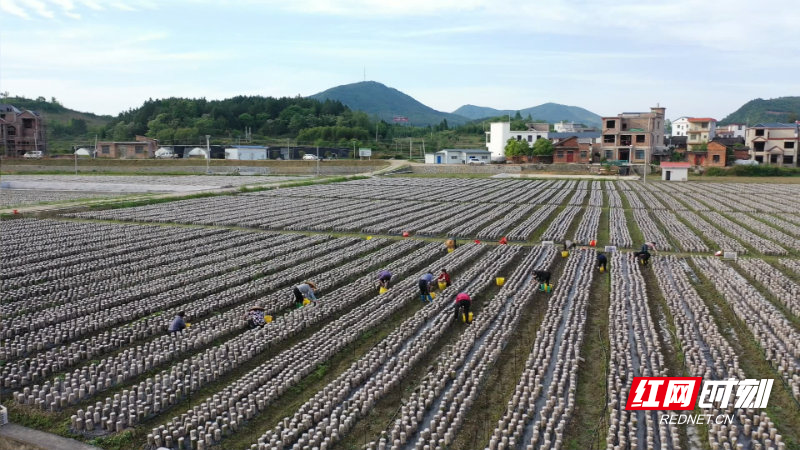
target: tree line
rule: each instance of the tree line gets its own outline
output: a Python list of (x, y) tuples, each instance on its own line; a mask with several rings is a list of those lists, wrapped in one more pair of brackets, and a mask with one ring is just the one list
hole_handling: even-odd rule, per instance
[[(213, 143), (250, 143), (271, 145), (291, 139), (294, 145), (310, 145), (348, 147), (366, 146), (383, 153), (399, 157), (409, 153), (408, 140), (415, 146), (412, 153), (418, 156), (423, 147), (427, 152), (447, 148), (482, 147), (489, 122), (509, 120), (506, 115), (451, 127), (444, 118), (439, 124), (423, 126), (408, 124), (390, 123), (360, 111), (355, 111), (338, 101), (329, 99), (323, 101), (300, 97), (237, 96), (228, 99), (218, 100), (179, 98), (151, 99), (114, 117), (80, 113), (67, 109), (56, 100), (11, 98), (7, 101), (22, 108), (45, 112), (45, 123), (48, 135), (50, 152), (67, 151), (72, 144), (91, 144), (96, 137), (100, 140), (129, 141), (140, 135), (158, 139), (161, 145), (182, 144), (205, 144), (205, 135), (210, 135)], [(517, 112), (512, 121), (512, 129), (525, 129), (525, 123), (533, 121), (530, 116), (524, 118)]]

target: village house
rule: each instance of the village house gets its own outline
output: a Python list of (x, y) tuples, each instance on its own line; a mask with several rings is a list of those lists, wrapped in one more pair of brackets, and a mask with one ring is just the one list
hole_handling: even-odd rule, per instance
[(715, 137), (716, 127), (716, 120), (712, 118), (688, 118), (689, 127), (687, 133), (687, 151), (692, 151), (703, 147)]
[(800, 145), (800, 121), (791, 124), (785, 123), (761, 123), (747, 129), (745, 142), (750, 149), (750, 157), (759, 163), (783, 166), (792, 166), (797, 167), (797, 150)]
[(578, 138), (576, 135), (559, 140), (554, 143), (553, 154), (553, 163), (590, 163), (592, 155), (592, 144), (590, 139), (584, 138)]
[(46, 136), (42, 118), (38, 112), (27, 110), (21, 110), (9, 104), (0, 104), (0, 140), (2, 140), (3, 154), (7, 157), (22, 157), (26, 152), (37, 151), (45, 152), (46, 148)]
[(514, 139), (527, 142), (530, 147), (539, 138), (548, 139), (549, 127), (549, 123), (530, 123), (526, 124), (528, 130), (520, 130), (514, 131), (510, 129), (510, 122), (495, 122), (490, 124), (490, 131), (486, 132), (486, 148), (491, 154), (491, 161), (505, 161), (505, 147), (509, 139)]
[(641, 164), (658, 160), (668, 155), (667, 149), (664, 143), (664, 116), (666, 108), (657, 106), (651, 108), (651, 112), (624, 112), (616, 116), (602, 118), (602, 156), (609, 160), (623, 160)]
[(120, 142), (110, 141), (102, 141), (97, 143), (97, 150), (96, 157), (109, 158), (132, 159), (140, 159), (153, 158), (158, 147), (158, 141), (149, 137), (137, 135), (134, 141), (124, 141)]

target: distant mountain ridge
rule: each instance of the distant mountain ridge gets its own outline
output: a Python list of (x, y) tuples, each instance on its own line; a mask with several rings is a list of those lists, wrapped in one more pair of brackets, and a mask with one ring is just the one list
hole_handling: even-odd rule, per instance
[(406, 117), (411, 125), (436, 125), (446, 119), (449, 125), (458, 125), (466, 123), (469, 119), (459, 115), (438, 111), (425, 105), (406, 94), (398, 90), (374, 81), (365, 81), (334, 87), (308, 97), (321, 101), (328, 99), (337, 100), (351, 109), (364, 112), (370, 115), (375, 115), (390, 124), (395, 116)]
[(453, 113), (475, 120), (490, 117), (494, 117), (506, 115), (514, 115), (519, 111), (522, 117), (527, 117), (529, 114), (535, 120), (543, 120), (549, 123), (555, 123), (564, 120), (571, 122), (581, 123), (588, 125), (601, 126), (601, 116), (580, 107), (564, 105), (550, 102), (536, 106), (518, 110), (500, 110), (488, 107), (483, 107), (472, 105), (465, 105), (457, 109)]
[(721, 120), (719, 124), (744, 123), (751, 126), (760, 123), (771, 123), (778, 122), (791, 123), (796, 120), (800, 120), (800, 96), (788, 96), (764, 100), (766, 99), (757, 98), (746, 103), (738, 109)]

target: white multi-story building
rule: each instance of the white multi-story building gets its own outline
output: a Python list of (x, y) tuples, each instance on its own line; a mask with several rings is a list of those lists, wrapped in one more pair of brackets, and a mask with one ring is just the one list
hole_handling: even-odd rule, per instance
[(671, 136), (687, 136), (689, 128), (689, 117), (684, 116), (672, 121), (672, 127)]
[(723, 126), (718, 126), (716, 131), (716, 135), (720, 137), (731, 138), (745, 138), (747, 125), (738, 123), (734, 123)]
[(549, 131), (549, 124), (545, 123), (528, 123), (528, 130), (512, 131), (509, 122), (495, 122), (490, 124), (490, 131), (486, 132), (486, 147), (491, 154), (491, 161), (505, 161), (505, 147), (509, 139), (524, 140), (530, 147), (538, 139), (542, 138), (547, 140)]

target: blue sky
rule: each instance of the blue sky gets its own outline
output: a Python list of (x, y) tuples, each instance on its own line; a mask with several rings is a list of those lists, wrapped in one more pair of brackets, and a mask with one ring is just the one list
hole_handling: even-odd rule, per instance
[(141, 105), (146, 99), (175, 96), (220, 99), (236, 95), (305, 96), (339, 85), (366, 80), (375, 80), (406, 93), (432, 108), (449, 112), (466, 103), (503, 109), (520, 109), (550, 102), (580, 106), (602, 115), (645, 110), (659, 103), (667, 108), (667, 117), (708, 116), (720, 119), (753, 98), (800, 95), (800, 9), (794, 1), (701, 0), (647, 1), (570, 0), (526, 1), (483, 0), (217, 1), (189, 0), (152, 1), (54, 0), (0, 0), (0, 91), (28, 97), (54, 97), (70, 108), (102, 114), (114, 114)]

